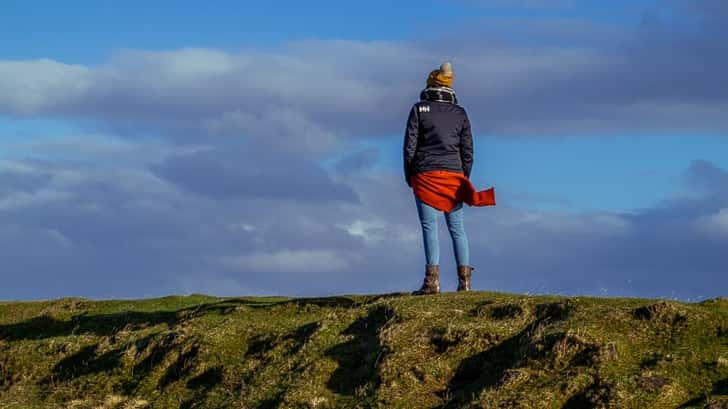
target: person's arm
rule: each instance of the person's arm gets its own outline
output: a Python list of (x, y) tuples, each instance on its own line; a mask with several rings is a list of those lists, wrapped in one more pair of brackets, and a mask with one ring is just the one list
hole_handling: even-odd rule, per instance
[(417, 147), (419, 128), (419, 119), (416, 107), (414, 104), (410, 111), (404, 135), (403, 150), (403, 157), (404, 175), (407, 183), (411, 188), (410, 175), (411, 177), (410, 169)]
[(463, 112), (465, 116), (463, 126), (460, 133), (460, 154), (464, 173), (466, 177), (470, 177), (473, 161), (473, 143), (470, 123), (467, 114), (464, 110)]

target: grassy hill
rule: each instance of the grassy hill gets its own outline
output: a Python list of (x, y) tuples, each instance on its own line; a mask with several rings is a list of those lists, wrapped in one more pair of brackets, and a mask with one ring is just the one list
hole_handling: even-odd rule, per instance
[(199, 295), (140, 300), (95, 301), (75, 298), (49, 301), (0, 303), (0, 408), (344, 408), (602, 408), (723, 408), (728, 400), (728, 299), (720, 298), (692, 304), (656, 299), (540, 296), (487, 292), (414, 297), (400, 294), (291, 299), (287, 298), (218, 298)]

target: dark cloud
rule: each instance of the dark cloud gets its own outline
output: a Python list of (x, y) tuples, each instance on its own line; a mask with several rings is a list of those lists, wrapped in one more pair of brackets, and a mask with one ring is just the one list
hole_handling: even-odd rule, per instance
[(377, 161), (379, 157), (379, 149), (372, 147), (360, 150), (347, 155), (341, 158), (335, 162), (334, 167), (335, 171), (342, 174), (347, 174), (353, 172), (359, 172), (367, 169), (373, 166)]
[(360, 200), (354, 191), (348, 186), (333, 181), (324, 169), (318, 165), (297, 155), (256, 148), (250, 145), (226, 145), (191, 153), (181, 154), (167, 157), (162, 163), (151, 167), (156, 174), (192, 192), (216, 198), (251, 198), (293, 200), (312, 202), (340, 201), (356, 203)]
[[(238, 196), (223, 189), (200, 196), (148, 169), (163, 168), (176, 160), (195, 163), (210, 184), (222, 174), (210, 162), (232, 160), (240, 151), (227, 155), (210, 149), (184, 155), (163, 148), (137, 147), (148, 155), (139, 160), (133, 151), (117, 155), (118, 165), (91, 170), (98, 160), (70, 161), (59, 158), (2, 161), (0, 176), (9, 186), (0, 195), (0, 251), (5, 277), (0, 299), (41, 298), (74, 295), (97, 297), (134, 297), (181, 293), (313, 295), (399, 291), (417, 287), (423, 274), (424, 256), (414, 198), (395, 172), (344, 172), (331, 179), (353, 191), (360, 200), (307, 200), (297, 197)], [(708, 162), (696, 161), (686, 172), (681, 194), (645, 210), (625, 214), (605, 212), (577, 213), (516, 209), (503, 204), (494, 208), (466, 208), (466, 228), (471, 244), (471, 262), (475, 267), (474, 288), (517, 292), (700, 298), (719, 295), (727, 287), (724, 250), (728, 235), (728, 197), (724, 185), (725, 171)], [(443, 217), (439, 218), (443, 288), (455, 287), (455, 266)]]
[[(4, 263), (4, 283), (0, 298), (37, 298), (77, 295), (100, 297), (130, 297), (156, 295), (182, 291), (194, 284), (211, 285), (210, 276), (228, 284), (209, 287), (226, 293), (236, 288), (256, 293), (267, 290), (258, 281), (260, 274), (300, 274), (299, 278), (346, 267), (346, 254), (354, 253), (362, 239), (349, 234), (341, 225), (346, 219), (336, 207), (342, 203), (356, 204), (351, 188), (321, 177), (323, 170), (311, 171), (293, 165), (293, 170), (310, 174), (292, 174), (283, 186), (295, 193), (287, 196), (270, 198), (264, 196), (240, 197), (220, 189), (224, 197), (190, 194), (186, 185), (180, 188), (149, 170), (185, 156), (168, 149), (161, 149), (139, 160), (133, 151), (116, 155), (114, 166), (100, 166), (99, 156), (86, 157), (84, 161), (63, 159), (64, 154), (42, 160), (29, 159), (7, 160), (0, 163), (0, 178), (10, 182), (0, 196), (0, 222), (4, 226), (0, 238), (0, 256)], [(217, 169), (191, 164), (205, 172), (209, 183), (228, 176), (238, 182), (249, 182), (236, 175), (219, 174)], [(184, 160), (209, 164), (210, 157), (189, 155)], [(290, 286), (280, 286), (282, 292), (298, 290), (299, 279), (292, 279)], [(324, 189), (317, 192), (319, 200), (311, 197), (314, 188)], [(153, 146), (138, 146), (139, 150), (154, 150)], [(232, 160), (235, 155), (231, 153), (220, 160)], [(337, 189), (341, 192), (342, 200), (337, 200)]]
[(672, 0), (675, 4), (685, 10), (696, 13), (705, 20), (711, 22), (709, 23), (718, 25), (720, 20), (728, 15), (728, 5), (725, 1), (719, 0), (702, 0), (698, 1), (682, 0)]
[(702, 189), (710, 191), (721, 191), (724, 193), (728, 191), (728, 173), (710, 162), (703, 160), (696, 160), (692, 162), (687, 174), (686, 181), (692, 189)]

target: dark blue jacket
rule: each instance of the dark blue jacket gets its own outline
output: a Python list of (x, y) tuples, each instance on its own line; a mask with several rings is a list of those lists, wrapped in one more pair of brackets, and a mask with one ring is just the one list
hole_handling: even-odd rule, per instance
[(403, 150), (404, 173), (407, 184), (411, 187), (410, 176), (420, 172), (431, 170), (447, 170), (463, 172), (469, 178), (473, 161), (473, 144), (470, 123), (465, 109), (458, 104), (453, 92), (449, 97), (447, 92), (444, 98), (441, 92), (429, 92), (426, 88), (421, 95), (421, 100), (413, 105), (409, 113), (404, 137)]

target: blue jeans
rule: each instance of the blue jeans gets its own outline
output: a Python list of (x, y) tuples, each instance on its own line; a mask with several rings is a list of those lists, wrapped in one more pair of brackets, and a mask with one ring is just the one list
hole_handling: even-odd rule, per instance
[[(416, 196), (414, 196), (421, 225), (425, 250), (425, 255), (427, 264), (432, 265), (439, 265), (439, 254), (438, 227), (437, 216), (441, 211), (430, 206), (423, 202)], [(469, 242), (464, 228), (463, 217), (463, 203), (459, 202), (450, 212), (444, 212), (447, 225), (452, 241), (456, 261), (458, 266), (463, 265), (469, 265)]]

